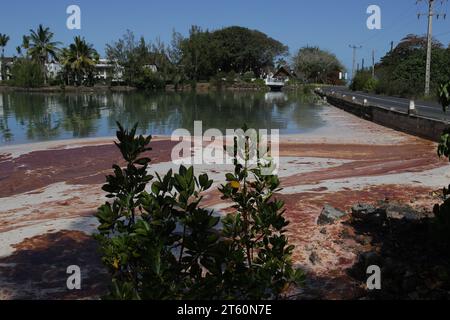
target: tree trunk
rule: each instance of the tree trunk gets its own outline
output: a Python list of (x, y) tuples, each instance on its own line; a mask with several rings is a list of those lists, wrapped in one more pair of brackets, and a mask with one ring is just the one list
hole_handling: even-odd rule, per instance
[(4, 61), (4, 47), (2, 47), (2, 52), (0, 62), (1, 75), (1, 79), (2, 81), (6, 80), (4, 75), (6, 74), (5, 70)]
[(46, 60), (44, 57), (42, 60), (41, 58), (42, 69), (44, 77), (44, 85), (46, 86), (48, 81), (47, 80), (46, 64)]

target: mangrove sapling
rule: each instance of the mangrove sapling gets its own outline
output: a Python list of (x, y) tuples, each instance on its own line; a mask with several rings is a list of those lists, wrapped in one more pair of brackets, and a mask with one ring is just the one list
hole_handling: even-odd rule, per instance
[(147, 173), (150, 159), (141, 154), (150, 150), (149, 145), (152, 137), (135, 136), (137, 125), (130, 131), (126, 130), (119, 124), (118, 141), (117, 146), (127, 164), (124, 169), (114, 165), (114, 175), (107, 176), (107, 183), (103, 188), (112, 200), (99, 208), (97, 216), (100, 223), (99, 233), (96, 237), (100, 243), (104, 262), (108, 268), (113, 279), (111, 290), (107, 298), (118, 299), (187, 299), (204, 298), (213, 295), (210, 291), (211, 275), (217, 274), (217, 265), (214, 258), (214, 250), (220, 238), (215, 228), (221, 219), (213, 216), (212, 212), (200, 207), (201, 193), (209, 189), (213, 183), (206, 174), (195, 178), (193, 168), (180, 167), (179, 172), (174, 174), (171, 169), (164, 177), (158, 176), (147, 193), (146, 185), (155, 178)]
[[(435, 224), (436, 234), (440, 235), (443, 240), (448, 244), (450, 244), (450, 186), (443, 189), (443, 204), (435, 204), (433, 211), (435, 215)], [(450, 128), (446, 128), (442, 134), (440, 140), (437, 151), (439, 158), (443, 156), (450, 160)], [(444, 83), (439, 86), (438, 94), (439, 100), (443, 108), (444, 113), (450, 105), (450, 80), (449, 82)]]
[[(295, 270), (292, 265), (291, 257), (294, 246), (288, 244), (286, 229), (289, 223), (284, 216), (285, 211), (283, 202), (274, 198), (274, 193), (280, 191), (280, 182), (277, 176), (263, 174), (263, 169), (273, 168), (270, 161), (265, 164), (261, 163), (259, 154), (257, 154), (257, 165), (251, 169), (250, 160), (254, 155), (251, 150), (256, 150), (252, 147), (259, 144), (259, 139), (257, 135), (244, 137), (244, 148), (237, 148), (237, 139), (235, 139), (234, 158), (235, 171), (226, 175), (227, 184), (219, 188), (224, 200), (231, 200), (234, 204), (234, 211), (226, 216), (223, 220), (223, 235), (227, 240), (233, 261), (227, 264), (228, 268), (222, 290), (237, 298), (263, 299), (278, 298), (289, 285), (295, 283), (300, 283), (303, 278), (302, 270)], [(248, 131), (245, 126), (242, 131)]]
[[(260, 163), (253, 169), (235, 162), (235, 172), (227, 175), (227, 184), (220, 189), (224, 199), (232, 200), (236, 211), (222, 220), (223, 230), (219, 230), (220, 217), (213, 216), (213, 212), (201, 207), (202, 193), (211, 188), (213, 181), (205, 174), (195, 177), (193, 168), (180, 167), (177, 174), (170, 170), (164, 177), (156, 173), (156, 178), (148, 174), (150, 159), (144, 155), (150, 148), (151, 137), (135, 136), (137, 125), (129, 132), (119, 124), (117, 145), (126, 163), (124, 168), (114, 165), (114, 174), (107, 177), (107, 182), (103, 187), (111, 201), (100, 207), (96, 216), (100, 222), (98, 238), (104, 264), (108, 267), (112, 280), (111, 290), (105, 298), (116, 299), (144, 299), (153, 300), (176, 299), (253, 299), (278, 298), (290, 283), (299, 281), (302, 277), (301, 271), (294, 270), (290, 258), (294, 247), (289, 245), (285, 234), (288, 223), (284, 217), (283, 202), (273, 199), (274, 192), (278, 191), (280, 183), (276, 175), (262, 175), (263, 167)], [(244, 151), (240, 151), (246, 160), (249, 156), (249, 142), (247, 138)], [(235, 157), (238, 152), (235, 146)]]

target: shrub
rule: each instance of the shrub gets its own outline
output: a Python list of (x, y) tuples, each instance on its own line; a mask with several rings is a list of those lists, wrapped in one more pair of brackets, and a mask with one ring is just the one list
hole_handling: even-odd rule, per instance
[(258, 86), (261, 87), (266, 87), (265, 81), (263, 79), (259, 78), (257, 79), (253, 82), (253, 83)]
[(60, 79), (62, 78), (57, 77), (56, 78), (52, 78), (48, 80), (49, 87), (50, 86), (61, 86), (64, 82)]
[(351, 90), (356, 91), (363, 91), (370, 92), (374, 91), (377, 85), (377, 81), (372, 76), (371, 72), (367, 70), (361, 70), (357, 72), (357, 73), (352, 81), (352, 82), (350, 86)]
[(443, 107), (443, 111), (446, 112), (448, 107), (450, 106), (450, 80), (439, 85), (438, 90), (438, 98), (439, 102), (442, 106)]
[(41, 66), (37, 63), (30, 60), (24, 59), (18, 59), (14, 64), (11, 70), (12, 82), (11, 80), (12, 85), (20, 87), (29, 88), (41, 87), (44, 83), (44, 75)]
[(212, 212), (198, 207), (201, 199), (200, 193), (210, 188), (212, 184), (207, 175), (203, 175), (198, 178), (194, 177), (193, 168), (180, 167), (179, 172), (175, 174), (170, 170), (163, 178), (157, 175), (157, 179), (151, 186), (151, 191), (146, 192), (146, 185), (154, 178), (146, 173), (151, 159), (142, 156), (143, 152), (150, 150), (149, 145), (151, 138), (142, 136), (135, 138), (136, 126), (129, 132), (119, 125), (120, 130), (117, 135), (119, 141), (117, 145), (127, 163), (125, 170), (114, 165), (114, 175), (107, 176), (107, 183), (102, 187), (114, 201), (99, 208), (97, 215), (100, 223), (98, 239), (101, 245), (103, 259), (113, 278), (113, 282), (109, 298), (120, 299), (157, 299), (206, 298), (203, 287), (208, 286), (209, 277), (201, 275), (203, 271), (213, 274), (217, 271), (210, 251), (217, 242), (219, 237), (214, 229), (220, 219), (212, 216)]
[(302, 86), (302, 93), (305, 95), (309, 95), (313, 94), (314, 90), (314, 86), (310, 84), (305, 84), (303, 85)]
[(256, 78), (254, 72), (252, 71), (248, 71), (243, 74), (242, 79), (245, 82), (250, 83)]
[(372, 78), (368, 79), (370, 80), (367, 80), (363, 88), (363, 91), (368, 92), (375, 92), (378, 82), (376, 79)]
[(225, 80), (227, 85), (230, 86), (234, 85), (237, 79), (237, 75), (235, 71), (230, 71), (226, 76), (226, 80)]
[(157, 90), (164, 89), (165, 87), (165, 82), (161, 74), (148, 69), (143, 69), (142, 73), (134, 80), (133, 85), (137, 87), (136, 88), (144, 90)]
[[(283, 203), (272, 199), (273, 192), (278, 190), (279, 182), (277, 176), (262, 176), (259, 168), (251, 170), (236, 163), (235, 173), (226, 175), (228, 183), (220, 189), (224, 197), (236, 202), (237, 213), (228, 215), (223, 221), (223, 230), (218, 229), (220, 218), (215, 216), (212, 212), (201, 207), (202, 193), (210, 188), (213, 183), (206, 174), (195, 177), (193, 168), (180, 167), (178, 173), (169, 172), (163, 176), (156, 175), (156, 179), (148, 189), (147, 186), (155, 178), (147, 173), (150, 159), (144, 155), (149, 149), (151, 137), (136, 136), (137, 124), (130, 132), (119, 125), (117, 145), (126, 163), (125, 169), (115, 165), (113, 175), (109, 175), (103, 189), (112, 200), (99, 208), (97, 216), (100, 223), (99, 234), (95, 236), (100, 244), (103, 260), (112, 277), (111, 291), (106, 298), (117, 299), (254, 299), (278, 297), (287, 285), (302, 278), (302, 273), (292, 268), (290, 258), (293, 247), (288, 245), (285, 229), (288, 223), (283, 216)], [(251, 171), (255, 179), (251, 182), (248, 175)]]
[[(273, 163), (261, 164), (252, 169), (247, 165), (252, 156), (249, 152), (249, 146), (259, 139), (255, 136), (251, 138), (245, 138), (245, 144), (241, 150), (235, 148), (234, 157), (235, 172), (226, 175), (227, 184), (222, 186), (219, 190), (223, 195), (222, 199), (233, 201), (235, 211), (227, 215), (223, 221), (223, 233), (229, 247), (228, 265), (222, 290), (232, 297), (256, 299), (278, 298), (283, 289), (292, 282), (301, 282), (303, 275), (301, 271), (292, 269), (291, 257), (294, 246), (289, 246), (285, 232), (289, 223), (284, 217), (284, 202), (272, 198), (274, 193), (279, 191), (280, 181), (276, 175), (264, 175), (262, 169), (269, 170)], [(244, 166), (237, 161), (238, 155), (243, 159)], [(247, 128), (242, 128), (245, 133)]]
[[(443, 204), (436, 204), (433, 211), (435, 215), (435, 233), (445, 240), (447, 244), (450, 244), (450, 186), (443, 189)], [(443, 132), (439, 143), (437, 152), (439, 157), (445, 157), (450, 160), (450, 128), (446, 128)], [(449, 91), (450, 81), (443, 83), (439, 86), (438, 95), (439, 100), (443, 108), (444, 113), (450, 104), (450, 98)]]

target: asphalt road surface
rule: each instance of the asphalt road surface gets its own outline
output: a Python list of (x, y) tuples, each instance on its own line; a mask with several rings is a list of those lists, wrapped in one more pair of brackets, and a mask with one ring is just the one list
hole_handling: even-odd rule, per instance
[[(360, 101), (367, 99), (368, 103), (372, 105), (376, 105), (393, 109), (405, 112), (408, 112), (410, 101), (409, 99), (385, 96), (356, 91), (352, 91), (345, 87), (322, 87), (323, 91), (329, 94), (333, 91), (339, 96), (344, 94), (348, 97), (354, 97)], [(441, 106), (437, 102), (421, 101), (415, 101), (415, 105), (416, 113), (419, 115), (430, 118), (450, 121), (450, 110), (444, 113)]]

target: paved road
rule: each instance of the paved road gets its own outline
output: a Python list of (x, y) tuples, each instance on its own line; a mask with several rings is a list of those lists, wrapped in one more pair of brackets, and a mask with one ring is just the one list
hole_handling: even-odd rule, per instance
[[(394, 109), (401, 111), (407, 112), (409, 107), (410, 101), (408, 99), (393, 97), (371, 94), (363, 92), (354, 92), (344, 87), (323, 87), (322, 90), (327, 93), (331, 93), (333, 90), (336, 94), (340, 95), (344, 94), (348, 97), (354, 96), (357, 100), (361, 101), (367, 99), (368, 103)], [(446, 113), (442, 112), (442, 107), (436, 102), (415, 101), (416, 114), (431, 118), (445, 120), (450, 121), (450, 110)]]

